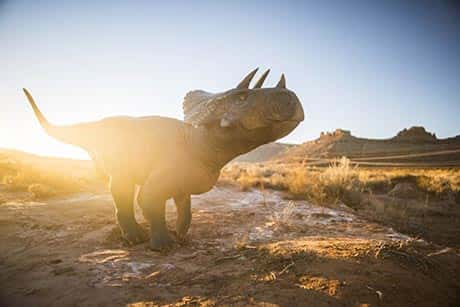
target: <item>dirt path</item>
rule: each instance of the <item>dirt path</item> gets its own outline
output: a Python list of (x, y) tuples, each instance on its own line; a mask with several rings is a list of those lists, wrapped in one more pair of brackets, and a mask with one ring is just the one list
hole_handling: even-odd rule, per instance
[[(395, 232), (388, 228), (356, 218), (346, 207), (335, 210), (313, 206), (303, 201), (287, 201), (278, 192), (260, 191), (241, 192), (225, 186), (193, 199), (193, 223), (186, 242), (166, 254), (149, 251), (146, 244), (130, 247), (123, 244), (115, 224), (110, 195), (83, 195), (43, 202), (7, 202), (0, 206), (0, 306), (118, 306), (127, 304), (142, 305), (236, 305), (240, 306), (269, 304), (285, 306), (358, 306), (363, 303), (372, 306), (453, 306), (458, 303), (460, 290), (460, 251), (430, 244)], [(173, 225), (175, 217), (174, 208), (171, 204), (168, 208), (168, 222)]]

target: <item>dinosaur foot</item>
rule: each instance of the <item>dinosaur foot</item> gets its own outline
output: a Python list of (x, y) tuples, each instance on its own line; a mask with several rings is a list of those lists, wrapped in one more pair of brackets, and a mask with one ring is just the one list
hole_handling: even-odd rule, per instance
[(168, 232), (164, 232), (166, 233), (160, 233), (152, 234), (152, 236), (150, 240), (150, 249), (154, 251), (163, 251), (171, 249), (174, 245), (176, 241), (172, 238)]
[(124, 241), (131, 245), (134, 245), (142, 243), (148, 240), (148, 236), (146, 232), (142, 229), (143, 228), (136, 223), (127, 227), (126, 226), (121, 228), (122, 236)]

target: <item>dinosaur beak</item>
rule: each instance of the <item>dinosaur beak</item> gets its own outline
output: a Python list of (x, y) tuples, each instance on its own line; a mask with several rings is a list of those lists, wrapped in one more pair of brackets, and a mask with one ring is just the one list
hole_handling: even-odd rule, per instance
[(294, 121), (300, 122), (304, 121), (305, 117), (304, 111), (302, 105), (301, 106), (300, 102), (296, 108), (296, 110), (292, 119)]

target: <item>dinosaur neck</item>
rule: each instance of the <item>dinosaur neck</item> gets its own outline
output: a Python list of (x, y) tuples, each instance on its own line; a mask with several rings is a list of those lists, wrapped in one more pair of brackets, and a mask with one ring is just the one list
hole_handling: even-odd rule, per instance
[(227, 133), (223, 133), (217, 129), (208, 129), (201, 127), (196, 128), (191, 128), (190, 133), (190, 144), (200, 144), (200, 146), (191, 146), (194, 153), (203, 164), (214, 170), (219, 170), (226, 164), (234, 158), (240, 155), (248, 152), (266, 142), (259, 142), (252, 140), (243, 140), (237, 137), (233, 137)]

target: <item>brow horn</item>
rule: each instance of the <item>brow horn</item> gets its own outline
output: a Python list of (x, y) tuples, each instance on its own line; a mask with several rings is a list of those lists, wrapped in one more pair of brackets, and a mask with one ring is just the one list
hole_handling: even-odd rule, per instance
[(282, 73), (281, 78), (276, 87), (277, 88), (286, 88), (286, 82), (284, 74), (283, 75)]
[(256, 73), (258, 69), (259, 68), (257, 68), (252, 71), (238, 84), (236, 88), (239, 89), (245, 89), (249, 88), (249, 85), (251, 81)]
[(263, 73), (263, 74), (259, 79), (256, 84), (253, 88), (261, 88), (264, 82), (270, 71), (270, 69), (269, 69)]

